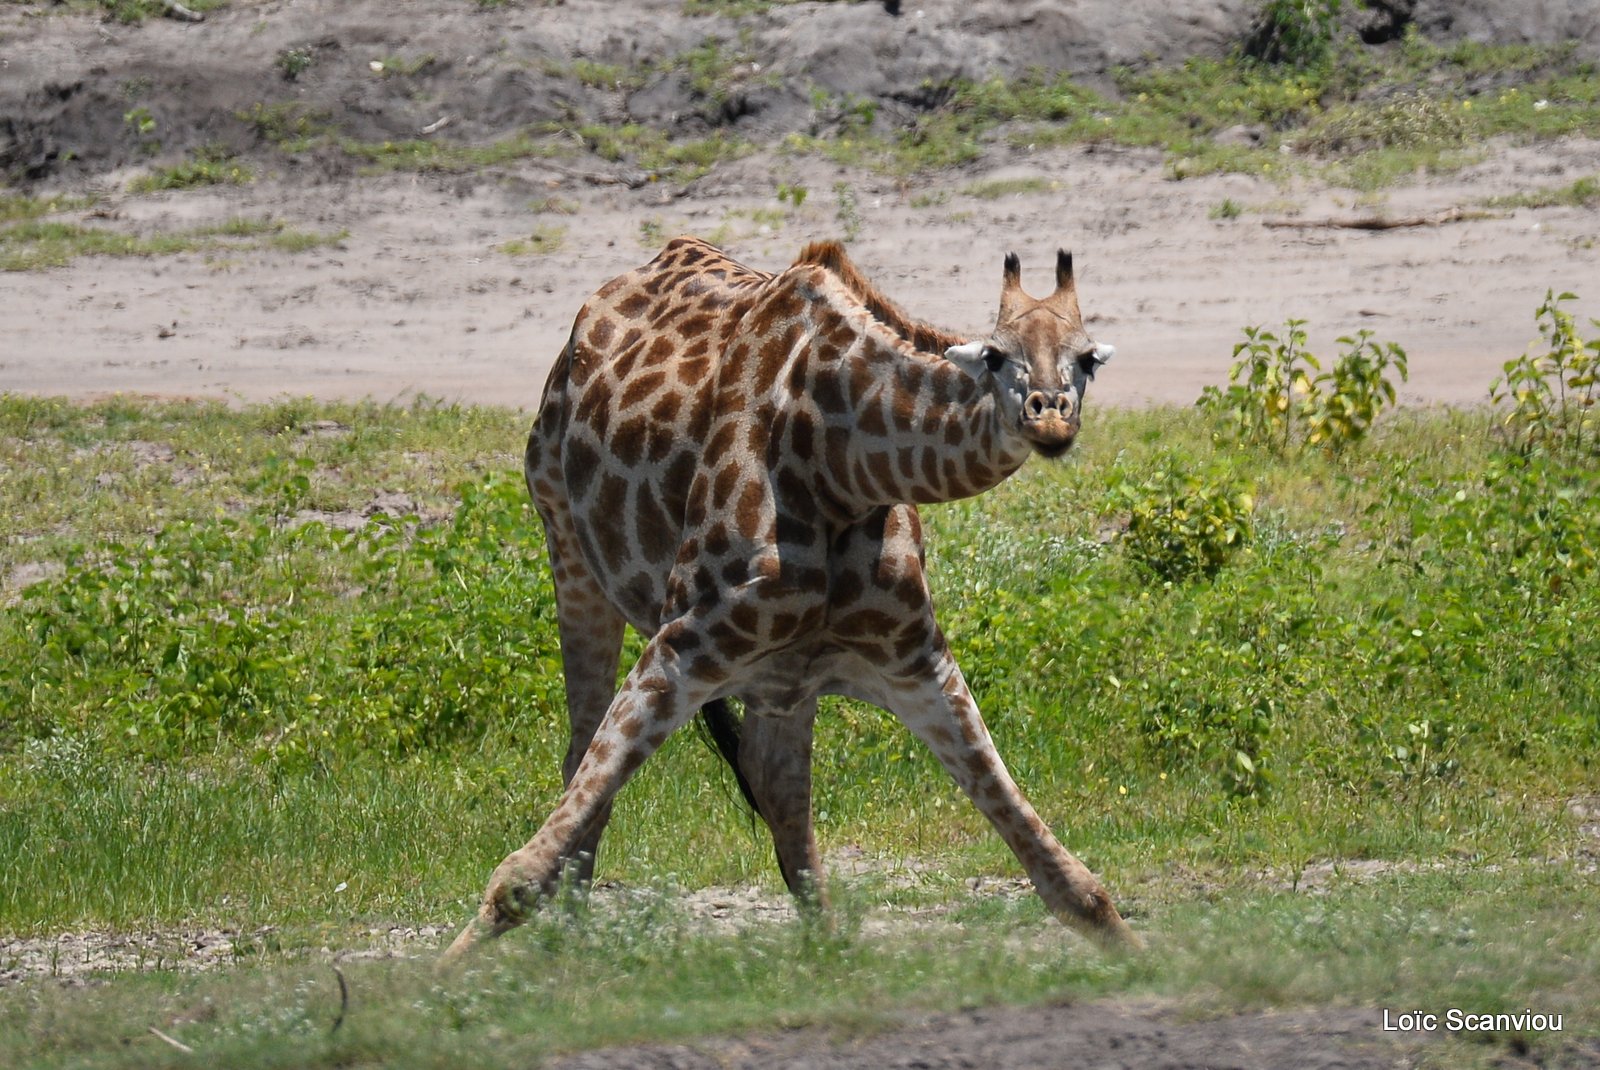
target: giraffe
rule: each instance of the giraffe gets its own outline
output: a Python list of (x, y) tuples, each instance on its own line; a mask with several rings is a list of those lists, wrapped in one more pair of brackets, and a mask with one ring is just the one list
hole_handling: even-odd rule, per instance
[[(1032, 454), (1060, 457), (1076, 438), (1087, 381), (1115, 352), (1084, 332), (1069, 252), (1058, 252), (1054, 291), (1038, 300), (1023, 291), (1017, 255), (1005, 256), (998, 318), (989, 336), (971, 341), (909, 317), (868, 282), (836, 242), (811, 243), (788, 269), (774, 274), (747, 268), (700, 239), (671, 240), (651, 262), (606, 284), (585, 304), (549, 377), (526, 447), (524, 474), (543, 524), (554, 581), (572, 739), (562, 767), (566, 790), (534, 837), (495, 868), (477, 914), (443, 955), (446, 964), (521, 923), (565, 879), (588, 880), (616, 792), (665, 739), (701, 709), (747, 800), (769, 826), (783, 879), (804, 904), (826, 908), (825, 877), (811, 819), (811, 751), (819, 695), (842, 694), (886, 708), (923, 742), (1010, 847), (1053, 914), (1108, 947), (1140, 946), (1095, 876), (1056, 839), (1007, 772), (933, 613), (917, 506), (976, 495), (1002, 482)], [(619, 690), (616, 683), (624, 625), (632, 625), (647, 641)], [(742, 722), (724, 704), (732, 696), (744, 703)]]

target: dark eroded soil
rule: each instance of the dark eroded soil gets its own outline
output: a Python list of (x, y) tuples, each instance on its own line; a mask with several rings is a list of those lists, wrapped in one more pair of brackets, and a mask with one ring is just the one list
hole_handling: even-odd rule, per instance
[[(1444, 1038), (1383, 1031), (1380, 1008), (1339, 1008), (1254, 1012), (1215, 1018), (1197, 1018), (1172, 1004), (1153, 1000), (1107, 1000), (1081, 1004), (1022, 1008), (992, 1008), (906, 1019), (905, 1023), (881, 1033), (846, 1040), (814, 1028), (747, 1038), (719, 1038), (687, 1044), (608, 1049), (585, 1053), (552, 1063), (552, 1070), (716, 1070), (747, 1068), (766, 1070), (1043, 1070), (1068, 1067), (1155, 1070), (1358, 1070), (1415, 1066), (1424, 1054), (1447, 1058)], [(1594, 1065), (1600, 1060), (1600, 1046), (1590, 1042), (1528, 1051), (1508, 1046), (1502, 1053), (1507, 1066)]]

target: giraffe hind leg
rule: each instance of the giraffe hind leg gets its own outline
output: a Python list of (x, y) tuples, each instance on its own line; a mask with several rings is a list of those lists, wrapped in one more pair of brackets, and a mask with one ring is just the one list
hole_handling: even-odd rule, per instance
[[(575, 539), (559, 523), (546, 520), (546, 535), (556, 595), (560, 646), (571, 737), (562, 765), (563, 785), (569, 785), (615, 695), (624, 627), (624, 618), (612, 607), (578, 550)], [(612, 810), (608, 802), (595, 816), (584, 831), (563, 871), (563, 879), (581, 887), (592, 881), (597, 850)]]
[(734, 755), (723, 754), (734, 768), (745, 796), (770, 829), (778, 864), (786, 884), (803, 908), (827, 911), (826, 874), (816, 845), (812, 803), (812, 749), (816, 704), (814, 699), (791, 711), (776, 712), (749, 705), (739, 731)]

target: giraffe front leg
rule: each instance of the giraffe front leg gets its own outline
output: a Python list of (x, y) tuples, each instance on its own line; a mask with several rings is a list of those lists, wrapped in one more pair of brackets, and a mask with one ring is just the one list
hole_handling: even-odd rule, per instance
[(934, 672), (917, 678), (889, 682), (887, 707), (934, 752), (941, 764), (994, 827), (1018, 858), (1047, 907), (1061, 920), (1110, 948), (1137, 951), (1143, 943), (1124, 921), (1094, 874), (1059, 842), (1016, 785), (997, 752), (975, 702), (953, 657), (946, 649), (939, 654)]
[(476, 917), (458, 936), (441, 958), (442, 967), (455, 964), (477, 945), (522, 924), (536, 908), (539, 900), (555, 892), (564, 865), (610, 804), (617, 791), (674, 730), (682, 726), (710, 696), (713, 684), (678, 671), (678, 658), (661, 633), (649, 643), (607, 711), (553, 812), (528, 844), (507, 856), (492, 874)]

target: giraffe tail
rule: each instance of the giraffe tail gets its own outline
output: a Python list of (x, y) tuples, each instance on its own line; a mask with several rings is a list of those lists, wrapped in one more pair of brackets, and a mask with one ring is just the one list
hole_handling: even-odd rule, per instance
[(760, 817), (761, 812), (751, 786), (741, 768), (738, 759), (740, 740), (741, 722), (726, 699), (716, 699), (701, 707), (701, 721), (704, 731), (713, 747), (732, 769), (741, 793), (750, 808)]

